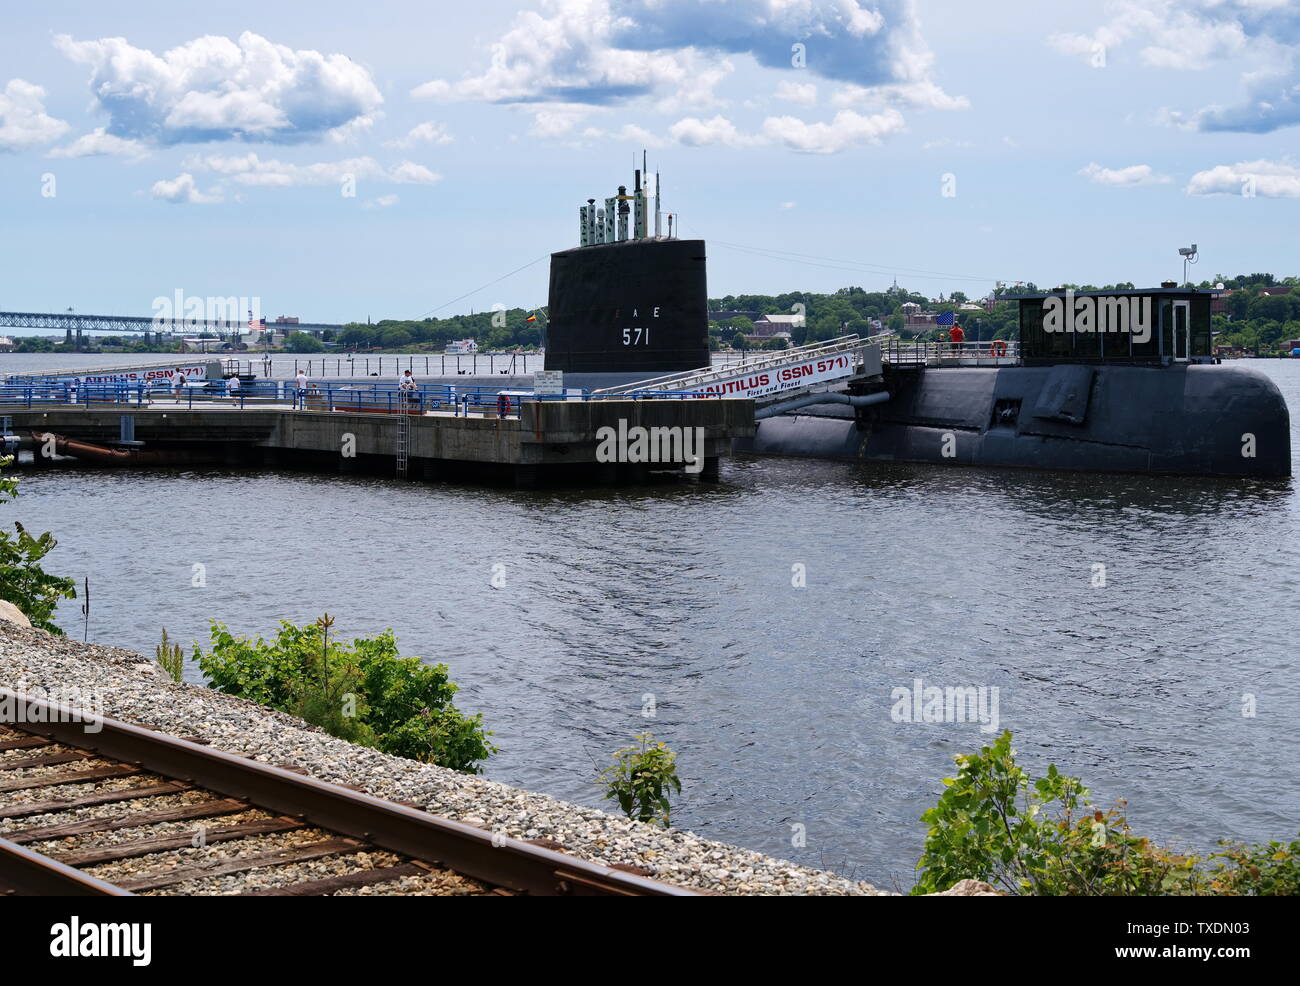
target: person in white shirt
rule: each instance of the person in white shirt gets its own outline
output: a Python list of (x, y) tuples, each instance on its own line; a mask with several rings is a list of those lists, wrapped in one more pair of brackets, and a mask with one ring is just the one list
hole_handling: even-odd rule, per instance
[(226, 388), (229, 396), (233, 398), (238, 396), (240, 389), (241, 383), (238, 375), (231, 375), (226, 382)]
[(297, 393), (297, 402), (300, 406), (304, 404), (307, 395), (308, 383), (308, 378), (305, 372), (300, 369), (295, 378)]
[(173, 384), (174, 394), (178, 399), (183, 396), (186, 387), (188, 383), (188, 378), (183, 369), (178, 368), (173, 379)]
[(418, 384), (410, 369), (407, 369), (399, 379), (398, 384), (400, 395), (406, 403), (413, 403), (418, 401)]

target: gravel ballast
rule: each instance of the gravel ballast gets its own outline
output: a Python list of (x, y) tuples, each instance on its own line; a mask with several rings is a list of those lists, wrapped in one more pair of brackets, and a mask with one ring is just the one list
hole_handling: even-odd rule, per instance
[[(627, 864), (648, 870), (654, 878), (685, 887), (727, 895), (888, 895), (874, 887), (674, 829), (666, 830), (478, 777), (393, 756), (337, 739), (291, 716), (202, 687), (171, 682), (151, 661), (131, 651), (81, 643), (0, 620), (0, 686), (18, 691), (44, 690), (52, 701), (74, 689), (100, 703), (103, 715), (184, 737), (202, 739), (217, 749), (276, 765), (293, 764), (320, 780), (355, 785), (378, 797), (418, 804), (432, 813), (520, 839), (549, 839), (571, 855), (604, 865)], [(211, 886), (194, 888), (194, 893), (221, 891)], [(53, 789), (47, 787), (34, 800), (51, 797)]]

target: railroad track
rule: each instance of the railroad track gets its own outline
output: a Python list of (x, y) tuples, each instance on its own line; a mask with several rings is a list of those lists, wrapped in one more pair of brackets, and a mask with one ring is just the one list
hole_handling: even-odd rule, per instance
[(0, 729), (0, 894), (100, 896), (232, 894), (254, 896), (313, 896), (364, 893), (474, 895), (691, 896), (695, 892), (653, 881), (642, 875), (577, 859), (544, 845), (516, 840), (296, 772), (211, 749), (205, 745), (107, 718), (93, 720), (92, 731), (67, 708), (2, 690)]

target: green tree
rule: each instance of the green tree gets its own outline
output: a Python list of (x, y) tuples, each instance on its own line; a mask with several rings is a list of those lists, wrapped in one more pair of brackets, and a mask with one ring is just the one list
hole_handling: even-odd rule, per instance
[(412, 344), (412, 334), (404, 328), (394, 327), (384, 329), (380, 336), (380, 343), (383, 348), (390, 349), (400, 349)]
[(284, 348), (288, 351), (294, 353), (315, 353), (324, 351), (325, 347), (321, 340), (307, 333), (299, 331), (293, 331), (285, 339)]
[[(0, 530), (0, 598), (11, 603), (26, 615), (33, 626), (61, 636), (63, 631), (52, 622), (59, 599), (76, 597), (75, 582), (71, 579), (50, 575), (42, 569), (40, 562), (58, 544), (49, 532), (33, 537), (20, 523), (15, 522), (14, 531)], [(17, 481), (0, 475), (0, 504), (17, 496)], [(12, 463), (12, 457), (0, 457), (0, 470)]]

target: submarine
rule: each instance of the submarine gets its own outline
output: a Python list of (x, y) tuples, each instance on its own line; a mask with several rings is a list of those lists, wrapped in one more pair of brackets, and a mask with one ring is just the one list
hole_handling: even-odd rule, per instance
[[(764, 455), (1101, 472), (1272, 478), (1291, 475), (1290, 410), (1275, 383), (1258, 370), (1215, 359), (1211, 346), (1210, 292), (1166, 283), (1156, 288), (1099, 292), (1056, 291), (1004, 297), (1018, 305), (1017, 338), (986, 343), (911, 342), (892, 336), (861, 340), (878, 358), (860, 363), (858, 374), (787, 402), (768, 401), (760, 408), (755, 436), (736, 442), (733, 451)], [(565, 384), (595, 390), (644, 382), (646, 389), (672, 386), (660, 381), (710, 367), (705, 241), (683, 240), (664, 233), (656, 180), (653, 236), (647, 185), (637, 169), (632, 193), (623, 186), (601, 206), (592, 198), (579, 208), (579, 246), (551, 254), (545, 369), (564, 371)]]

